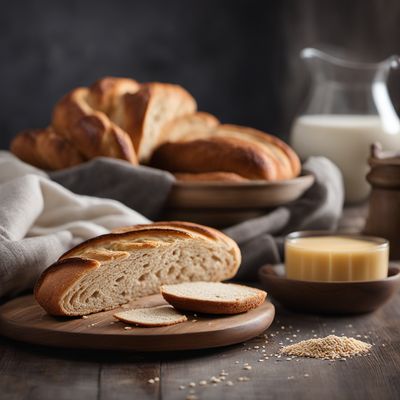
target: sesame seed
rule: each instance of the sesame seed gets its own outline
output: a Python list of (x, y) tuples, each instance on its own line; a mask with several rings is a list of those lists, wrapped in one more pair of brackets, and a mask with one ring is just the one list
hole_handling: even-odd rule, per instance
[(301, 341), (292, 345), (287, 346), (280, 349), (281, 353), (291, 356), (306, 357), (319, 358), (327, 360), (337, 359), (342, 360), (355, 355), (367, 353), (371, 347), (371, 345), (353, 338), (335, 336), (331, 335), (324, 338), (316, 339), (312, 339)]

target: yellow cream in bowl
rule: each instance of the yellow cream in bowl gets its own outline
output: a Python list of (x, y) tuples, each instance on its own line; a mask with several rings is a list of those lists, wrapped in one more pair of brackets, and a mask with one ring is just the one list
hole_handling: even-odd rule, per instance
[(332, 235), (320, 236), (304, 236), (300, 233), (299, 237), (289, 235), (285, 243), (285, 262), (287, 278), (306, 281), (363, 281), (378, 280), (386, 278), (388, 273), (389, 247), (385, 239), (370, 238), (362, 236), (336, 236)]

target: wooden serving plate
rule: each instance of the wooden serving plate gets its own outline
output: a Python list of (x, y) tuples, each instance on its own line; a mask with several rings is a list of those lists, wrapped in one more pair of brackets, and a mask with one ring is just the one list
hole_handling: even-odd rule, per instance
[(391, 263), (389, 267), (388, 277), (384, 279), (375, 281), (337, 282), (326, 282), (304, 281), (289, 279), (284, 276), (284, 269), (283, 265), (267, 265), (259, 269), (259, 277), (264, 289), (274, 298), (287, 308), (297, 311), (324, 314), (349, 314), (364, 313), (374, 311), (388, 301), (400, 288), (400, 269), (398, 264)]
[[(188, 315), (189, 321), (172, 326), (152, 328), (134, 327), (128, 331), (123, 328), (128, 325), (115, 319), (112, 314), (125, 309), (121, 308), (90, 315), (85, 319), (81, 318), (56, 318), (49, 315), (39, 306), (31, 294), (14, 299), (0, 307), (0, 334), (20, 341), (49, 346), (90, 349), (98, 349), (136, 351), (168, 351), (201, 349), (225, 346), (242, 342), (254, 337), (261, 333), (268, 328), (274, 319), (275, 311), (274, 307), (271, 303), (267, 302), (257, 308), (246, 313), (230, 316)], [(166, 304), (161, 295), (153, 295), (130, 303), (128, 308), (148, 307)]]
[(206, 209), (210, 208), (217, 209), (257, 209), (274, 207), (286, 204), (300, 197), (314, 182), (314, 176), (310, 174), (304, 174), (296, 178), (287, 180), (273, 181), (215, 182), (176, 182), (173, 187), (169, 197), (167, 207), (173, 209)]

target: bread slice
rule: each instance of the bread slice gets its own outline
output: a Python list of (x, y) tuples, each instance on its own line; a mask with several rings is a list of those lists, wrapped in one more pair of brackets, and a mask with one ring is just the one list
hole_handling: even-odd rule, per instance
[(194, 134), (209, 135), (211, 131), (219, 125), (219, 122), (217, 118), (211, 114), (204, 112), (196, 112), (196, 113), (185, 115), (174, 119), (163, 126), (157, 145), (167, 142), (173, 142), (182, 140)]
[(196, 101), (187, 91), (180, 86), (171, 84), (153, 82), (151, 83), (142, 84), (139, 90), (135, 93), (128, 93), (123, 96), (124, 107), (117, 113), (113, 115), (113, 120), (129, 134), (141, 163), (146, 163), (149, 159), (158, 142), (163, 126), (169, 122), (181, 116), (194, 113), (197, 107)]
[(178, 309), (196, 312), (212, 314), (236, 314), (246, 312), (261, 305), (265, 300), (267, 293), (264, 291), (242, 285), (216, 282), (187, 282), (185, 283), (170, 285), (163, 285), (161, 288), (162, 295), (166, 301)]
[(83, 315), (113, 308), (143, 296), (158, 293), (161, 285), (190, 281), (219, 281), (231, 278), (235, 275), (240, 263), (240, 251), (235, 242), (220, 232), (201, 225), (178, 222), (155, 223), (124, 228), (119, 232), (103, 235), (89, 240), (77, 246), (63, 255), (58, 261), (47, 269), (38, 280), (35, 289), (35, 296), (40, 305), (49, 313), (55, 315)]
[(183, 314), (182, 314), (173, 307), (169, 305), (164, 305), (155, 307), (134, 309), (121, 312), (114, 314), (115, 318), (126, 323), (146, 327), (154, 327), (167, 326), (176, 324), (187, 321), (187, 317)]

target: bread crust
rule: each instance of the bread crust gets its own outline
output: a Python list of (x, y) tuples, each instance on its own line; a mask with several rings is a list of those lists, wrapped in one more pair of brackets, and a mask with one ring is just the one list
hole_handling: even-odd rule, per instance
[(196, 112), (196, 113), (184, 115), (174, 119), (163, 126), (158, 141), (157, 146), (158, 146), (166, 142), (172, 142), (179, 141), (191, 134), (201, 132), (204, 134), (208, 134), (219, 125), (219, 120), (214, 115), (204, 112)]
[(129, 135), (118, 126), (111, 121), (105, 113), (93, 109), (90, 104), (90, 89), (81, 87), (73, 90), (63, 97), (54, 107), (52, 119), (52, 125), (55, 131), (69, 140), (88, 159), (100, 156), (112, 157), (122, 159), (137, 165), (137, 158), (131, 141)]
[[(252, 295), (247, 297), (247, 298), (234, 301), (222, 301), (212, 300), (196, 299), (182, 296), (178, 296), (168, 292), (164, 286), (161, 286), (161, 294), (168, 303), (180, 310), (210, 314), (237, 314), (246, 312), (259, 306), (264, 303), (267, 293), (261, 290), (252, 288)], [(235, 284), (235, 286), (239, 286), (246, 287), (243, 285), (239, 285)]]
[(27, 130), (21, 132), (11, 141), (11, 152), (23, 161), (41, 169), (48, 170), (56, 170), (71, 167), (81, 163), (85, 161), (84, 156), (65, 138), (56, 134), (51, 127), (45, 129)]
[(236, 173), (216, 171), (217, 172), (199, 173), (175, 173), (174, 175), (177, 180), (183, 182), (188, 182), (192, 183), (199, 182), (245, 182), (250, 181)]
[(49, 314), (57, 316), (62, 316), (66, 314), (61, 305), (61, 300), (63, 296), (68, 289), (72, 285), (88, 272), (94, 269), (99, 268), (100, 262), (90, 259), (85, 259), (77, 257), (73, 257), (64, 260), (60, 260), (53, 264), (44, 271), (38, 280), (34, 288), (34, 296), (39, 303)]
[(274, 180), (278, 178), (275, 160), (266, 156), (264, 152), (256, 144), (247, 142), (240, 139), (224, 137), (212, 137), (205, 139), (199, 139), (185, 142), (165, 143), (156, 149), (149, 164), (158, 168), (165, 169), (174, 173), (180, 172), (191, 173), (206, 173), (218, 171), (235, 173), (249, 179)]
[[(292, 148), (282, 140), (275, 136), (258, 130), (253, 128), (230, 124), (223, 124), (218, 127), (219, 132), (231, 132), (236, 131), (244, 133), (243, 140), (248, 136), (257, 139), (261, 143), (263, 142), (271, 144), (282, 151), (288, 159), (291, 166), (291, 170), (281, 173), (283, 179), (289, 179), (295, 177), (299, 175), (301, 170), (301, 164), (299, 158)], [(278, 162), (279, 160), (283, 168), (285, 168), (285, 164), (281, 157), (278, 156)]]

